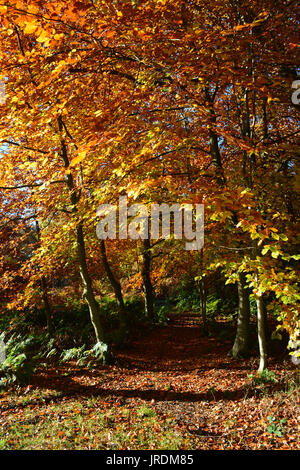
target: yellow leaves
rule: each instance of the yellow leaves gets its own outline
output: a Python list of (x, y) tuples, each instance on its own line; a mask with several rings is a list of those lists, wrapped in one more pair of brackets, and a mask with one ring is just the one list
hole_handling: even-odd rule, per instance
[(68, 8), (68, 10), (64, 12), (64, 16), (65, 16), (70, 20), (76, 22), (79, 18), (79, 13), (70, 8), (69, 10)]
[(151, 35), (147, 34), (145, 31), (141, 30), (138, 31), (138, 36), (144, 41), (146, 41), (150, 39), (151, 39)]
[(263, 295), (263, 291), (259, 288), (254, 288), (253, 290), (253, 294), (257, 297), (259, 298), (260, 297)]
[(212, 221), (216, 221), (223, 222), (227, 219), (230, 219), (232, 216), (232, 212), (222, 209), (223, 210), (218, 210), (214, 211), (210, 218)]
[(54, 35), (54, 39), (58, 41), (64, 37), (64, 34), (61, 33), (61, 34), (58, 33)]
[(249, 27), (251, 25), (249, 24), (245, 24), (241, 25), (238, 25), (232, 29), (238, 31)]
[(280, 101), (279, 98), (273, 98), (270, 96), (268, 96), (267, 101), (268, 104), (272, 103), (270, 102), (274, 102), (278, 101), (276, 102)]
[(39, 188), (40, 191), (47, 189), (50, 185), (50, 181), (46, 181), (46, 182), (42, 184)]
[[(74, 167), (77, 164), (83, 161), (86, 157), (89, 151), (95, 147), (98, 143), (100, 141), (96, 138), (92, 139), (88, 142), (82, 143), (81, 149), (74, 158), (72, 158), (70, 165), (70, 167)], [(71, 171), (67, 171), (67, 173), (69, 172)]]
[(37, 25), (36, 25), (33, 23), (27, 23), (23, 31), (24, 31), (25, 34), (30, 34), (34, 33), (37, 29)]
[(242, 189), (240, 195), (243, 196), (247, 194), (251, 194), (249, 188), (245, 189)]
[(61, 40), (64, 36), (64, 34), (62, 33), (56, 33), (54, 29), (52, 28), (44, 29), (40, 28), (36, 25), (34, 21), (32, 22), (27, 22), (23, 24), (25, 24), (24, 33), (27, 34), (31, 34), (35, 32), (36, 32), (37, 39), (36, 39), (38, 43), (42, 43), (46, 46), (48, 46), (53, 40), (57, 41)]
[(106, 33), (106, 38), (109, 39), (113, 38), (115, 35), (115, 31), (111, 30)]
[(1, 5), (0, 6), (0, 14), (5, 14), (7, 11), (7, 6)]
[(76, 157), (72, 159), (70, 166), (74, 166), (84, 160), (86, 156), (86, 150), (81, 150), (83, 151), (80, 151)]
[(51, 39), (51, 38), (48, 31), (44, 30), (42, 30), (40, 34), (37, 38), (37, 42), (41, 43), (45, 43), (43, 44), (48, 45)]
[(39, 7), (36, 5), (35, 5), (32, 4), (28, 6), (28, 12), (32, 14), (37, 14), (39, 11)]
[(67, 64), (67, 62), (63, 60), (62, 61), (61, 60), (53, 71), (52, 73), (57, 76), (64, 68)]
[(264, 11), (260, 13), (256, 19), (251, 23), (246, 23), (238, 25), (233, 28), (233, 31), (239, 31), (244, 29), (251, 28), (257, 26), (263, 22), (265, 21), (269, 14), (268, 12), (264, 10)]
[(30, 161), (26, 161), (23, 163), (19, 164), (19, 169), (22, 170), (33, 170), (37, 169), (38, 165), (39, 164), (35, 161), (31, 162)]

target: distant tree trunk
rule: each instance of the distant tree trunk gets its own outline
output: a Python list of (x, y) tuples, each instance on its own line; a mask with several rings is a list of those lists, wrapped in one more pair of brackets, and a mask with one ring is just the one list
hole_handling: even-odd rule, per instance
[(114, 291), (118, 306), (119, 310), (120, 328), (123, 331), (126, 326), (126, 311), (124, 302), (120, 282), (116, 278), (113, 273), (107, 258), (106, 249), (104, 240), (100, 240), (100, 246), (101, 256), (104, 268), (108, 278)]
[(200, 268), (201, 278), (199, 284), (198, 283), (199, 289), (198, 287), (200, 297), (201, 307), (202, 327), (202, 331), (204, 335), (208, 335), (208, 328), (206, 310), (206, 305), (207, 295), (205, 285), (205, 280), (203, 274), (203, 249), (202, 247), (200, 254)]
[(222, 164), (222, 160), (219, 147), (218, 134), (214, 130), (215, 125), (216, 127), (217, 119), (216, 114), (214, 108), (214, 102), (215, 96), (210, 93), (209, 86), (205, 86), (205, 94), (208, 105), (207, 108), (207, 112), (209, 120), (209, 151), (213, 164), (215, 168), (215, 174), (217, 182), (220, 186), (224, 186), (225, 182), (225, 178)]
[[(42, 296), (44, 305), (45, 317), (46, 315), (47, 329), (48, 333), (51, 334), (52, 332), (52, 319), (51, 321), (52, 310), (51, 305), (49, 299), (47, 285), (46, 277), (43, 275), (40, 282), (41, 287), (42, 291)], [(36, 219), (35, 221), (37, 237), (38, 243), (40, 243), (40, 235), (41, 237), (40, 226), (38, 220)]]
[(200, 293), (201, 307), (202, 327), (203, 334), (206, 335), (208, 334), (207, 311), (206, 313), (206, 300), (207, 296), (206, 294), (205, 283), (204, 279), (201, 279), (200, 284)]
[(41, 280), (42, 294), (43, 301), (44, 303), (44, 307), (47, 325), (47, 330), (50, 335), (52, 332), (52, 317), (51, 319), (52, 314), (52, 310), (48, 295), (47, 285), (47, 281), (44, 275)]
[(214, 283), (214, 286), (216, 293), (218, 299), (222, 299), (225, 300), (224, 289), (224, 279), (222, 276), (220, 268), (217, 268), (215, 271), (215, 275), (216, 279)]
[(258, 338), (259, 348), (260, 360), (258, 372), (260, 375), (267, 366), (267, 345), (265, 331), (265, 315), (264, 302), (262, 297), (256, 297), (257, 315), (257, 326)]
[(142, 260), (141, 273), (143, 282), (144, 300), (145, 310), (145, 314), (150, 320), (154, 320), (154, 297), (153, 288), (151, 280), (151, 262), (150, 241), (151, 240), (147, 239), (142, 241)]
[(245, 276), (242, 272), (239, 277), (238, 286), (238, 315), (236, 336), (232, 350), (232, 357), (237, 358), (248, 355), (249, 343), (249, 332), (250, 312), (249, 291), (246, 287), (246, 281)]

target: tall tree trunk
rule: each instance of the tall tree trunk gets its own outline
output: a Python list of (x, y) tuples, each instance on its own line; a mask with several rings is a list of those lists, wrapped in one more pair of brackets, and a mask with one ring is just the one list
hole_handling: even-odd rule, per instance
[(93, 291), (91, 278), (88, 272), (86, 257), (84, 237), (83, 232), (83, 228), (81, 223), (79, 223), (76, 229), (76, 238), (77, 252), (79, 267), (80, 275), (82, 280), (83, 286), (83, 297), (87, 304), (89, 309), (90, 316), (91, 322), (93, 326), (97, 342), (105, 342), (105, 337), (100, 315), (100, 308)]
[(224, 186), (225, 182), (226, 182), (223, 169), (221, 156), (219, 147), (218, 136), (215, 130), (216, 125), (217, 121), (216, 114), (214, 108), (214, 104), (215, 94), (211, 94), (208, 86), (206, 85), (204, 90), (206, 99), (208, 104), (207, 108), (207, 112), (209, 117), (209, 150), (212, 161), (214, 165), (215, 169), (216, 180), (220, 186)]
[(207, 312), (206, 311), (206, 300), (207, 296), (206, 295), (205, 282), (203, 278), (202, 278), (200, 282), (200, 291), (201, 307), (202, 327), (202, 331), (204, 335), (207, 335), (208, 333)]
[(271, 337), (271, 333), (268, 322), (268, 318), (267, 303), (267, 299), (266, 295), (262, 295), (263, 312), (264, 318), (264, 327), (265, 335), (267, 342)]
[(126, 326), (127, 321), (126, 320), (126, 311), (124, 302), (120, 282), (116, 278), (113, 273), (107, 258), (106, 249), (104, 240), (100, 240), (100, 246), (101, 256), (104, 268), (108, 278), (114, 291), (118, 306), (119, 310), (120, 330), (124, 330)]
[[(76, 228), (76, 245), (80, 276), (83, 284), (83, 297), (88, 306), (91, 321), (95, 334), (97, 342), (105, 342), (105, 338), (104, 329), (101, 321), (100, 312), (100, 308), (93, 291), (91, 278), (88, 271), (86, 258), (85, 243), (83, 231), (83, 226), (82, 222), (78, 222)], [(72, 172), (68, 171), (66, 177), (66, 181), (70, 196), (70, 201), (73, 207), (72, 211), (74, 215), (78, 212), (77, 207), (80, 197), (80, 190), (77, 192), (74, 182)], [(64, 163), (65, 169), (69, 169), (70, 165), (68, 156), (67, 145), (64, 138), (60, 137), (61, 149), (61, 156)], [(65, 129), (66, 132), (66, 127), (60, 115), (58, 121), (60, 136)], [(107, 353), (105, 358), (109, 357), (109, 353)]]
[(246, 286), (245, 274), (241, 273), (239, 277), (238, 286), (238, 297), (239, 301), (238, 306), (238, 315), (236, 336), (232, 350), (232, 357), (237, 358), (248, 355), (249, 343), (249, 331), (250, 313), (249, 290)]
[[(46, 318), (47, 328), (48, 333), (51, 334), (52, 332), (52, 320), (51, 318), (52, 314), (52, 310), (48, 294), (47, 281), (45, 276), (43, 275), (40, 282), (41, 287), (42, 291), (42, 296), (44, 305), (44, 309)], [(41, 234), (39, 222), (36, 218), (35, 223), (38, 243), (40, 244), (40, 240)]]
[(52, 332), (52, 310), (48, 295), (47, 282), (45, 276), (43, 276), (41, 280), (42, 296), (44, 304), (44, 307), (47, 325), (47, 330), (50, 335)]
[(260, 375), (267, 366), (267, 345), (265, 331), (265, 315), (263, 297), (256, 297), (257, 315), (257, 326), (258, 338), (259, 348), (260, 360), (258, 372)]
[(200, 281), (198, 285), (199, 287), (198, 289), (200, 297), (201, 307), (202, 327), (202, 331), (204, 335), (208, 335), (208, 328), (206, 310), (206, 305), (207, 295), (205, 285), (205, 280), (203, 274), (203, 247), (200, 252), (200, 271), (201, 277)]
[(143, 283), (144, 298), (145, 312), (146, 317), (153, 321), (154, 318), (154, 297), (153, 288), (151, 280), (151, 255), (150, 248), (151, 248), (149, 239), (144, 239), (146, 240), (142, 240), (142, 263), (141, 272)]

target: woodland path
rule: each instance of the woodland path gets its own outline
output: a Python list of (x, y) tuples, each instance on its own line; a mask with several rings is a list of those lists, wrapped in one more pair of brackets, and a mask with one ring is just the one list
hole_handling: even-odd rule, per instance
[[(117, 353), (117, 364), (93, 369), (80, 368), (71, 362), (61, 366), (48, 367), (46, 371), (41, 371), (36, 375), (33, 386), (50, 390), (60, 391), (65, 398), (74, 396), (84, 398), (92, 396), (101, 396), (105, 401), (120, 406), (133, 407), (145, 405), (154, 408), (156, 413), (169, 414), (175, 419), (177, 425), (184, 428), (201, 440), (203, 448), (232, 448), (267, 448), (293, 448), (296, 444), (295, 430), (299, 429), (296, 394), (283, 392), (286, 387), (283, 377), (288, 373), (294, 373), (288, 363), (275, 358), (270, 358), (269, 367), (274, 372), (278, 380), (276, 384), (254, 385), (248, 375), (255, 374), (257, 366), (257, 357), (239, 361), (234, 360), (228, 355), (233, 341), (202, 336), (197, 317), (191, 314), (173, 317), (169, 325), (156, 328), (147, 332), (142, 332), (123, 349)], [(276, 441), (276, 445), (271, 441), (266, 429), (269, 415), (287, 419), (291, 430), (286, 433), (286, 438)]]

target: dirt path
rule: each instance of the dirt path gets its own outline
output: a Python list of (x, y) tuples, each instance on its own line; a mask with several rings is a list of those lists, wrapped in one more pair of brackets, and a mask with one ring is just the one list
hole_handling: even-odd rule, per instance
[[(68, 385), (68, 390), (72, 392), (90, 393), (128, 397), (141, 396), (145, 399), (156, 400), (162, 396), (164, 400), (192, 401), (222, 399), (239, 399), (245, 392), (245, 387), (249, 382), (248, 374), (255, 373), (258, 361), (256, 357), (245, 360), (235, 360), (230, 357), (231, 341), (219, 341), (215, 338), (203, 336), (196, 316), (190, 315), (173, 317), (171, 322), (168, 326), (158, 327), (147, 332), (142, 332), (122, 350), (116, 352), (117, 365), (111, 366), (98, 366), (94, 369), (78, 368), (75, 362), (49, 368), (45, 371), (40, 371), (35, 378), (35, 385), (55, 387), (63, 389)], [(284, 367), (275, 358), (270, 358), (269, 367), (280, 372)]]
[(186, 315), (181, 317), (175, 316), (168, 326), (158, 327), (147, 332), (142, 332), (123, 349), (116, 352), (117, 366), (110, 366), (98, 367), (92, 370), (77, 367), (74, 362), (69, 363), (44, 373), (40, 371), (35, 381), (41, 385), (45, 379), (45, 386), (49, 380), (53, 382), (53, 386), (59, 386), (62, 379), (61, 387), (67, 381), (72, 390), (81, 389), (87, 393), (103, 393), (108, 392), (112, 395), (127, 396), (140, 395), (143, 391), (144, 398), (157, 399), (163, 393), (165, 399), (173, 399), (176, 391), (176, 400), (198, 400), (205, 397), (207, 393), (215, 388), (217, 394), (224, 393), (232, 382), (233, 377), (236, 385), (235, 391), (246, 383), (245, 379), (256, 361), (255, 359), (246, 361), (235, 361), (228, 354), (231, 348), (231, 341), (219, 341), (212, 337), (203, 337), (195, 316)]
[[(205, 448), (280, 448), (291, 448), (296, 445), (296, 439), (299, 422), (297, 415), (297, 396), (292, 392), (282, 392), (286, 386), (282, 379), (286, 374), (285, 365), (276, 358), (270, 358), (269, 368), (273, 370), (278, 381), (272, 384), (252, 386), (248, 375), (255, 373), (257, 366), (257, 358), (241, 361), (233, 360), (228, 354), (231, 347), (231, 341), (219, 341), (214, 338), (201, 336), (201, 330), (194, 317), (189, 315), (172, 320), (170, 325), (142, 333), (125, 348), (117, 353), (117, 365), (100, 367), (93, 369), (79, 368), (73, 363), (48, 368), (35, 376), (34, 385), (46, 389), (60, 391), (66, 396), (88, 397), (94, 395), (118, 404), (135, 407), (145, 404), (154, 408), (157, 413), (170, 413), (179, 424), (198, 436)], [(286, 417), (290, 431), (288, 441), (282, 438), (274, 443), (266, 431), (269, 415), (278, 418)]]

